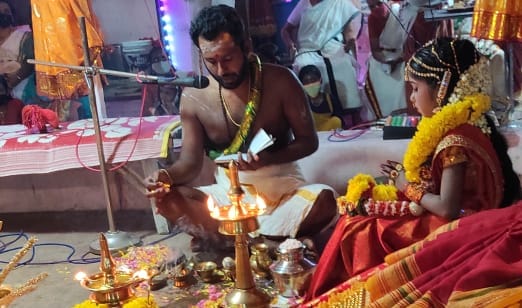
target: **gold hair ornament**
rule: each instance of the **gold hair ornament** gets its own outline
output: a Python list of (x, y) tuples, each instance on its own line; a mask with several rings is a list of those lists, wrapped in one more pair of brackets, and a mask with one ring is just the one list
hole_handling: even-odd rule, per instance
[(436, 97), (438, 107), (441, 107), (445, 96), (446, 96), (447, 91), (449, 83), (451, 79), (452, 74), (450, 70), (449, 69), (444, 72), (444, 74), (442, 80), (440, 83), (439, 88), (437, 94), (437, 99)]
[(419, 59), (415, 56), (413, 56), (412, 59), (415, 62), (425, 69), (429, 71), (432, 71), (443, 72), (447, 69), (436, 67), (430, 66), (426, 64)]
[(451, 41), (450, 46), (453, 54), (455, 66), (459, 75), (461, 74), (461, 71), (459, 66), (458, 61), (457, 55), (455, 49), (454, 44), (455, 40)]
[(411, 75), (423, 78), (433, 78), (440, 82), (440, 77), (438, 74), (434, 73), (425, 73), (419, 72), (413, 69), (410, 64), (413, 58), (411, 58), (407, 63), (405, 71), (405, 81), (410, 81), (410, 75)]
[(435, 44), (433, 44), (431, 49), (431, 53), (438, 59), (438, 61), (446, 67), (450, 68), (454, 68), (454, 66), (449, 63), (446, 62), (442, 60), (435, 49)]

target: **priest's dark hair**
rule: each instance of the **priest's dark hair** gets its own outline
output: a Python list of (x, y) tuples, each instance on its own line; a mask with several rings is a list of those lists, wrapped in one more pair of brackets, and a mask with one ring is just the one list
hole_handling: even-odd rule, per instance
[(207, 40), (213, 40), (221, 33), (229, 33), (233, 38), (235, 43), (244, 51), (246, 46), (245, 27), (240, 17), (234, 8), (226, 5), (216, 5), (203, 8), (191, 24), (190, 33), (191, 38), (194, 44), (199, 48), (199, 37), (202, 37)]

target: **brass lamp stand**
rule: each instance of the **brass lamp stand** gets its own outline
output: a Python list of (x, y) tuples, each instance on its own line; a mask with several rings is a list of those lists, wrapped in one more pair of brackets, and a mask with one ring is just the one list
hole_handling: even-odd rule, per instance
[(235, 247), (236, 277), (234, 289), (225, 296), (225, 300), (227, 307), (269, 307), (270, 299), (269, 295), (262, 290), (256, 287), (252, 271), (249, 260), (247, 234), (260, 228), (256, 217), (264, 211), (264, 207), (257, 204), (247, 205), (241, 203), (244, 193), (239, 183), (237, 163), (232, 160), (229, 164), (229, 175), (231, 186), (228, 194), (231, 204), (224, 206), (215, 206), (209, 197), (209, 208), (211, 216), (220, 222), (219, 228), (219, 232), (225, 235), (231, 235), (235, 236)]

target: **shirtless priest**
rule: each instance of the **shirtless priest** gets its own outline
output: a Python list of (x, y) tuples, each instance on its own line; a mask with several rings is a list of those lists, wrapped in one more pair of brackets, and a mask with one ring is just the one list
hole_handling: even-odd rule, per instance
[[(155, 198), (159, 213), (174, 223), (192, 227), (185, 231), (206, 244), (220, 239), (217, 232), (218, 222), (210, 217), (206, 203), (210, 194), (218, 204), (229, 204), (227, 194), (230, 184), (224, 168), (218, 167), (215, 173), (215, 184), (194, 188), (188, 184), (201, 172), (205, 155), (213, 159), (222, 154), (246, 153), (245, 160), (238, 155), (239, 178), (242, 184), (252, 184), (244, 188), (247, 201), (257, 193), (263, 198), (268, 207), (267, 214), (258, 217), (260, 225), (259, 233), (267, 236), (282, 237), (310, 236), (318, 233), (336, 219), (336, 205), (333, 191), (329, 186), (318, 184), (306, 184), (295, 161), (313, 153), (318, 148), (318, 140), (304, 90), (294, 74), (285, 67), (269, 64), (261, 64), (256, 56), (250, 53), (242, 21), (234, 9), (224, 5), (205, 7), (191, 24), (190, 34), (211, 76), (209, 86), (204, 89), (185, 88), (181, 99), (182, 147), (179, 159), (167, 169), (163, 169), (148, 179), (149, 196)], [(274, 144), (256, 155), (247, 150), (254, 135), (262, 129), (275, 138)], [(249, 187), (256, 189), (251, 197)]]

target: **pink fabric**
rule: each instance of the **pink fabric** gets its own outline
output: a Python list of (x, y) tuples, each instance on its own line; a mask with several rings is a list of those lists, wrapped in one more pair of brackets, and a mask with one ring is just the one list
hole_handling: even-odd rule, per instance
[[(0, 171), (0, 176), (47, 173), (66, 169), (81, 168), (84, 164), (88, 166), (95, 166), (99, 165), (95, 136), (91, 120), (81, 120), (62, 124), (62, 128), (47, 134), (28, 134), (24, 125), (6, 125), (0, 126), (0, 160), (2, 167)], [(159, 157), (163, 141), (163, 137), (171, 123), (179, 120), (179, 116), (163, 116), (159, 117), (142, 117), (141, 131), (139, 131), (140, 118), (132, 118), (124, 117), (120, 118), (104, 119), (101, 129), (106, 161), (113, 163), (124, 161), (128, 159), (132, 161)], [(133, 153), (132, 150), (137, 138), (137, 143)], [(79, 160), (76, 153), (77, 148)]]

